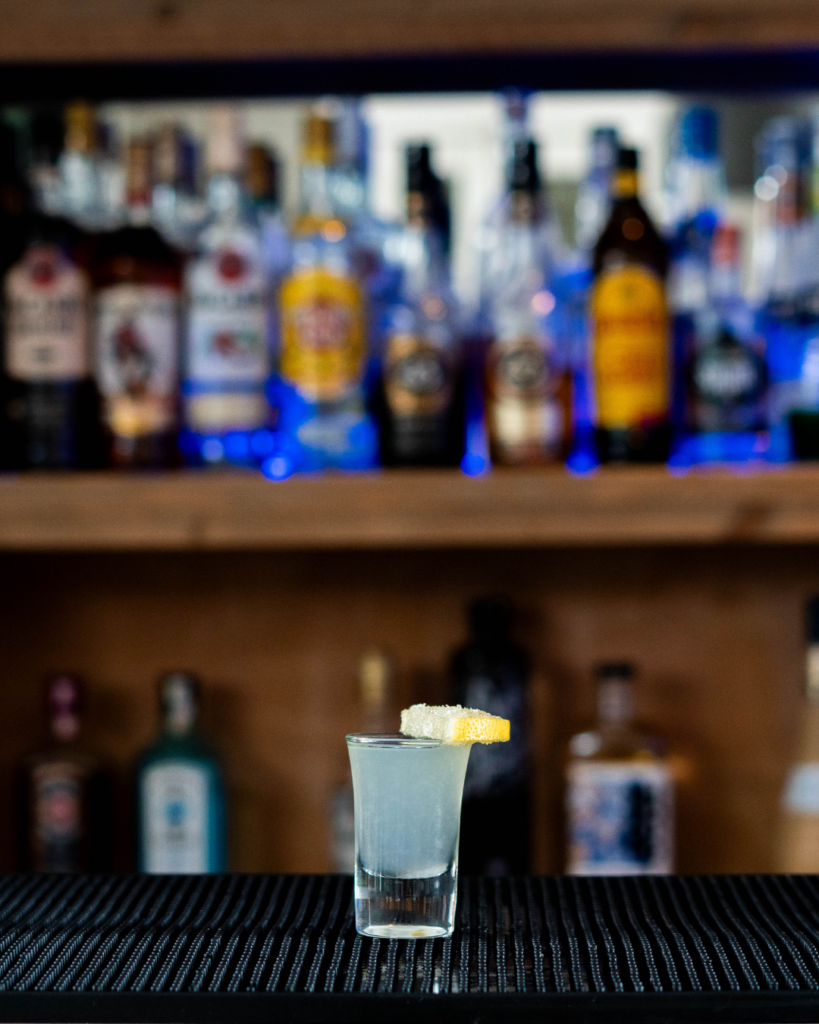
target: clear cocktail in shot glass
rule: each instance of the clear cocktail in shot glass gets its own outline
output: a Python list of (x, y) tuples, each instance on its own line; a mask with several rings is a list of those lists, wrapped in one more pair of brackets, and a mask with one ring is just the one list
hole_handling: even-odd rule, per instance
[(355, 905), (357, 930), (364, 935), (395, 939), (449, 937), (454, 929), (458, 870), (458, 851), (462, 794), (471, 744), (451, 744), (437, 739), (413, 738), (400, 734), (379, 735), (353, 734), (346, 736), (352, 771), (355, 813)]

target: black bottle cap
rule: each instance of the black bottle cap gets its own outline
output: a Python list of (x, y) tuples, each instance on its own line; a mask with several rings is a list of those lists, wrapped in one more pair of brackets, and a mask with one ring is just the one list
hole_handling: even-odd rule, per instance
[(630, 663), (626, 662), (603, 662), (596, 666), (594, 672), (595, 676), (599, 681), (617, 679), (627, 681), (633, 679), (635, 674), (634, 666)]
[(819, 643), (819, 596), (813, 596), (808, 601), (806, 607), (806, 639), (809, 644)]
[(532, 140), (517, 140), (513, 146), (512, 159), (510, 163), (508, 183), (511, 190), (533, 193), (539, 192), (540, 187), (540, 178), (537, 163), (537, 144)]
[(420, 192), (427, 193), (433, 190), (437, 183), (437, 178), (431, 168), (431, 152), (429, 144), (413, 144), (406, 147), (407, 188), (408, 192)]
[(489, 596), (478, 599), (471, 603), (468, 609), (468, 617), (471, 633), (477, 639), (503, 639), (508, 635), (512, 619), (512, 610), (510, 604), (506, 599), (496, 596)]
[(618, 149), (617, 160), (617, 168), (620, 170), (630, 170), (635, 171), (639, 169), (639, 155), (637, 150), (633, 148), (623, 147)]

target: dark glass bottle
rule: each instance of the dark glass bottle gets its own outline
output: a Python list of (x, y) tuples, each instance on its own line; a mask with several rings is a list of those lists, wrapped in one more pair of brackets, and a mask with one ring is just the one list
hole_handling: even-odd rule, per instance
[(459, 355), (457, 348), (454, 299), (450, 287), (445, 232), (449, 221), (443, 206), (443, 186), (431, 168), (429, 145), (407, 147), (407, 222), (402, 235), (402, 282), (400, 298), (390, 312), (383, 364), (383, 412), (381, 418), (381, 456), (385, 465), (457, 465), (463, 450)]
[(23, 763), (21, 789), (21, 864), (24, 870), (61, 873), (102, 872), (110, 870), (112, 844), (110, 779), (95, 756), (84, 749), (79, 739), (82, 705), (82, 686), (78, 677), (62, 674), (48, 679), (46, 687), (47, 715), (53, 744), (47, 751), (29, 756)]
[(92, 273), (94, 287), (96, 376), (103, 399), (103, 413), (109, 461), (113, 466), (158, 468), (177, 464), (179, 352), (179, 329), (182, 259), (150, 223), (152, 171), (151, 145), (147, 139), (131, 141), (128, 153), (128, 224), (100, 238), (95, 251)]
[(460, 869), (467, 874), (522, 874), (529, 870), (530, 844), (530, 769), (526, 722), (526, 703), (529, 668), (526, 655), (510, 639), (511, 609), (505, 601), (493, 598), (477, 600), (469, 609), (470, 638), (467, 644), (454, 654), (451, 665), (452, 701), (463, 706), (481, 709), (510, 720), (512, 740), (509, 744), (473, 745), (465, 785), (461, 820)]
[(668, 259), (666, 246), (638, 198), (638, 155), (635, 149), (619, 149), (612, 212), (595, 249), (590, 309), (591, 331), (591, 368), (594, 384), (596, 438), (601, 462), (663, 462), (669, 457), (671, 373), (665, 279)]

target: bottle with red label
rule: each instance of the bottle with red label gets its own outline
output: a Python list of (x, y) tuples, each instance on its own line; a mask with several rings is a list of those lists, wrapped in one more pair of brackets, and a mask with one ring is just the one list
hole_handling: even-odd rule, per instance
[(51, 743), (47, 750), (30, 756), (23, 762), (20, 783), (20, 859), (23, 870), (62, 873), (110, 871), (112, 845), (110, 779), (98, 758), (84, 748), (80, 740), (83, 689), (81, 681), (74, 675), (61, 674), (51, 677), (46, 684), (46, 707)]
[(93, 265), (94, 301), (94, 351), (96, 378), (103, 398), (103, 415), (109, 463), (115, 466), (159, 468), (177, 463), (179, 353), (182, 259), (150, 224), (152, 177), (152, 146), (149, 138), (132, 139), (128, 149), (127, 225), (102, 237), (96, 247)]
[(200, 465), (254, 465), (271, 449), (270, 410), (265, 391), (270, 369), (268, 330), (268, 287), (261, 233), (249, 207), (243, 177), (245, 155), (238, 112), (225, 106), (213, 112), (207, 149), (209, 221), (200, 237), (197, 253), (186, 268), (187, 321), (184, 351), (185, 363), (183, 398), (184, 429), (181, 440), (186, 461)]

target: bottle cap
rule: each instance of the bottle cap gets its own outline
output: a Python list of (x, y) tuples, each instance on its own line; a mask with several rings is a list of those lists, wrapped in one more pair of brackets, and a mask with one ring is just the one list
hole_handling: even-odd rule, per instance
[(617, 155), (617, 166), (618, 170), (635, 171), (639, 169), (639, 155), (636, 149), (628, 147), (619, 147)]
[(207, 167), (210, 173), (235, 175), (241, 172), (244, 158), (242, 118), (239, 111), (230, 105), (217, 106), (211, 113), (206, 152)]
[(248, 194), (254, 201), (274, 204), (278, 203), (278, 165), (275, 158), (267, 147), (261, 144), (253, 144), (248, 148), (247, 155), (245, 178), (245, 184)]
[(65, 112), (65, 148), (74, 152), (91, 153), (96, 149), (96, 129), (94, 112), (92, 107), (84, 101), (76, 101), (67, 106)]
[(304, 162), (331, 165), (334, 159), (334, 142), (335, 128), (333, 120), (329, 117), (316, 113), (309, 116), (305, 123), (303, 156)]
[(431, 150), (429, 144), (411, 144), (406, 147), (407, 190), (411, 192), (428, 192), (437, 182), (437, 178), (432, 170), (430, 160)]
[(166, 674), (160, 678), (158, 686), (160, 707), (166, 730), (175, 735), (181, 735), (191, 731), (196, 721), (200, 703), (201, 685), (197, 677), (191, 673), (177, 671)]
[(602, 126), (592, 130), (591, 141), (592, 164), (596, 167), (611, 168), (616, 162), (619, 145), (618, 133), (616, 127)]
[(512, 609), (510, 604), (505, 598), (497, 596), (488, 596), (476, 600), (468, 607), (468, 619), (472, 635), (477, 639), (485, 639), (500, 640), (506, 638), (510, 630), (512, 619)]
[(718, 116), (715, 110), (705, 107), (693, 107), (686, 112), (680, 123), (680, 143), (684, 153), (695, 158), (706, 159), (716, 157), (718, 150)]
[(359, 671), (359, 678), (361, 701), (365, 708), (375, 709), (383, 707), (388, 699), (391, 687), (392, 671), (390, 660), (383, 651), (376, 649), (369, 649), (361, 656)]
[(126, 180), (127, 201), (130, 206), (146, 206), (150, 204), (153, 184), (153, 147), (151, 139), (147, 137), (138, 137), (130, 140), (127, 153)]
[(535, 193), (540, 189), (540, 178), (537, 164), (538, 146), (532, 139), (515, 141), (512, 150), (512, 158), (509, 169), (508, 184), (511, 190)]
[(79, 677), (69, 674), (58, 674), (47, 678), (45, 686), (46, 708), (50, 729), (55, 739), (61, 742), (68, 742), (74, 739), (79, 732), (83, 697), (83, 686)]

